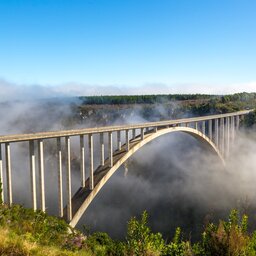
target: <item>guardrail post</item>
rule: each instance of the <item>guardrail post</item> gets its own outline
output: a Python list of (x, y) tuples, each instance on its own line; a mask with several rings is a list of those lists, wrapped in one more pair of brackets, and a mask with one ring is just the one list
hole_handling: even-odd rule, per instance
[(72, 206), (71, 189), (71, 160), (70, 143), (70, 137), (68, 136), (65, 137), (66, 155), (66, 168), (67, 186), (67, 220), (70, 221), (72, 220)]
[(112, 132), (109, 132), (108, 135), (109, 142), (108, 146), (109, 146), (108, 150), (109, 156), (109, 167), (112, 167), (113, 165), (113, 147), (112, 136)]
[(89, 186), (90, 190), (93, 190), (94, 188), (94, 167), (93, 163), (94, 159), (93, 150), (93, 135), (91, 134), (89, 134), (89, 157), (90, 169), (89, 182)]
[(34, 141), (32, 140), (33, 141), (29, 141), (29, 146), (30, 164), (30, 172), (31, 184), (32, 202), (32, 206), (33, 210), (35, 210), (37, 209), (37, 205), (36, 188), (36, 182), (35, 165), (35, 154), (34, 145)]
[(59, 213), (59, 217), (63, 217), (63, 183), (62, 185), (63, 181), (62, 178), (63, 174), (62, 165), (62, 159), (61, 142), (61, 138), (57, 138), (57, 145), (58, 163), (58, 203)]
[(84, 139), (84, 135), (80, 135), (80, 169), (81, 183), (81, 187), (85, 187), (85, 152)]
[(121, 132), (119, 129), (117, 132), (117, 147), (120, 152), (122, 146), (121, 139)]
[(195, 129), (198, 130), (198, 122), (195, 122)]
[(45, 211), (45, 186), (44, 169), (44, 153), (43, 140), (39, 139), (41, 140), (38, 140), (38, 159), (39, 173), (40, 191), (41, 205), (41, 209), (44, 213)]

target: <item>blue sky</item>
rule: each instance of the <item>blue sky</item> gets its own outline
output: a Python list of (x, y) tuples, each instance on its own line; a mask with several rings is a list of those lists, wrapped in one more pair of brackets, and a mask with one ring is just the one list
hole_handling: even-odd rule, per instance
[(0, 79), (10, 83), (30, 85), (55, 86), (66, 84), (79, 84), (80, 88), (88, 86), (113, 86), (131, 88), (150, 86), (166, 86), (179, 92), (207, 91), (210, 87), (212, 92), (221, 92), (223, 88), (256, 91), (256, 0), (250, 0), (0, 0)]

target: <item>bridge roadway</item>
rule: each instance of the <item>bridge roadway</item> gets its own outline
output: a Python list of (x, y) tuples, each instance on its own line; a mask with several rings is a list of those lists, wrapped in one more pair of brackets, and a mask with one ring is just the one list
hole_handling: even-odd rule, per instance
[[(194, 137), (202, 143), (202, 145), (211, 150), (224, 163), (224, 157), (229, 155), (230, 142), (234, 142), (235, 132), (239, 127), (240, 118), (248, 114), (253, 110), (244, 110), (236, 112), (224, 114), (195, 117), (155, 122), (91, 128), (33, 133), (28, 134), (6, 135), (0, 136), (0, 179), (3, 185), (3, 189), (1, 194), (3, 202), (11, 205), (13, 201), (12, 196), (12, 175), (11, 144), (19, 142), (29, 142), (30, 182), (32, 208), (35, 210), (40, 209), (46, 212), (44, 169), (44, 139), (56, 139), (57, 144), (56, 159), (58, 163), (58, 201), (59, 217), (63, 218), (72, 226), (76, 225), (87, 208), (100, 190), (108, 180), (123, 163), (138, 150), (146, 144), (160, 136), (172, 132), (184, 132)], [(76, 193), (72, 196), (71, 165), (71, 136), (80, 136), (80, 142), (80, 179), (81, 183), (80, 187), (76, 188)], [(98, 151), (100, 156), (100, 162), (96, 170), (94, 167), (94, 135), (100, 135)], [(105, 147), (104, 134), (108, 134), (107, 149), (107, 157), (105, 157)], [(63, 191), (63, 165), (65, 169), (66, 189), (67, 190)], [(61, 137), (65, 139), (65, 154), (62, 155)], [(117, 135), (117, 145), (113, 145), (113, 135), (114, 131)], [(125, 140), (122, 144), (122, 139), (121, 132), (125, 132)], [(88, 139), (88, 146), (85, 150), (85, 135)], [(2, 145), (6, 146), (5, 147), (4, 153), (6, 158), (3, 158)], [(3, 175), (3, 162), (5, 166), (6, 175)], [(88, 156), (88, 162), (85, 162), (85, 151)], [(66, 194), (65, 198), (66, 204), (64, 208), (64, 193)], [(132, 131), (132, 137), (128, 136), (130, 131)], [(38, 201), (37, 192), (40, 196)], [(34, 146), (37, 141), (37, 147)], [(35, 163), (37, 158), (38, 164)]]
[(251, 108), (250, 110), (246, 110), (224, 114), (212, 115), (197, 117), (188, 118), (172, 120), (152, 122), (143, 123), (139, 124), (135, 124), (111, 126), (99, 127), (81, 129), (67, 130), (56, 131), (44, 132), (40, 132), (27, 134), (7, 135), (0, 135), (0, 143), (25, 141), (43, 139), (56, 138), (61, 137), (72, 136), (83, 135), (94, 134), (119, 131), (136, 129), (147, 128), (154, 128), (174, 125), (190, 123), (194, 123), (198, 122), (224, 118), (229, 117), (242, 116), (247, 114), (253, 111)]

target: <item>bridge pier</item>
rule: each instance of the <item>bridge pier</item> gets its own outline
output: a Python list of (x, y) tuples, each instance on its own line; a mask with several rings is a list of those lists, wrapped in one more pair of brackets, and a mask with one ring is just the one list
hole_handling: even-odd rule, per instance
[(229, 157), (230, 147), (230, 118), (228, 117), (226, 117), (226, 135), (225, 133), (226, 141), (225, 139), (226, 143), (226, 146), (225, 155), (227, 159)]
[(58, 163), (58, 201), (59, 217), (63, 217), (63, 182), (62, 178), (63, 174), (62, 165), (62, 159), (61, 142), (61, 137), (57, 138), (57, 145)]
[(109, 159), (109, 167), (112, 167), (113, 165), (113, 145), (112, 136), (112, 132), (109, 132), (108, 135), (109, 144), (108, 142), (109, 149), (108, 147)]
[(205, 136), (206, 134), (206, 125), (205, 121), (202, 121), (202, 132)]
[(84, 139), (84, 135), (80, 135), (80, 169), (81, 183), (81, 187), (85, 187), (85, 152)]
[(117, 147), (120, 152), (122, 146), (121, 139), (121, 131), (117, 131)]
[(126, 130), (126, 151), (128, 152), (130, 147), (129, 142), (129, 130)]
[(195, 129), (198, 130), (198, 122), (195, 122)]
[(6, 161), (6, 170), (7, 186), (7, 201), (10, 206), (11, 206), (13, 201), (12, 198), (12, 180), (11, 163), (11, 158), (10, 147), (10, 143), (5, 143), (5, 147)]
[(92, 190), (93, 190), (94, 186), (94, 166), (93, 162), (94, 158), (93, 151), (94, 150), (93, 147), (93, 135), (91, 134), (90, 133), (88, 138), (89, 144), (89, 166), (90, 164), (89, 171), (90, 169), (89, 174), (89, 189)]
[(217, 119), (215, 119), (215, 125), (214, 129), (215, 135), (215, 143), (218, 149), (219, 146), (219, 120)]
[(144, 128), (141, 128), (141, 140), (145, 139), (144, 138)]
[(236, 116), (236, 130), (240, 129), (239, 128), (240, 122), (240, 116), (238, 116), (240, 115)]
[(1, 195), (2, 203), (6, 202), (4, 200), (4, 188), (3, 173), (3, 169), (2, 154), (2, 144), (0, 144), (0, 176), (1, 188), (2, 190)]
[(210, 140), (214, 139), (213, 138), (212, 133), (213, 129), (212, 124), (213, 126), (212, 121), (213, 120), (209, 120), (208, 123), (208, 132)]
[(104, 166), (105, 162), (105, 157), (104, 153), (105, 154), (104, 139), (104, 133), (100, 133), (100, 146), (101, 150), (100, 148), (101, 158), (101, 165)]
[(32, 140), (33, 141), (29, 141), (29, 147), (30, 165), (30, 171), (31, 187), (32, 203), (32, 207), (34, 211), (37, 210), (37, 205), (36, 188), (36, 182), (35, 165), (35, 154), (34, 145), (34, 141)]
[(71, 160), (70, 143), (70, 137), (68, 136), (65, 137), (66, 162), (66, 175), (67, 197), (67, 218), (69, 222), (72, 218), (72, 210), (71, 185)]
[(132, 138), (135, 139), (136, 135), (136, 129), (133, 129), (132, 132)]
[(44, 166), (44, 153), (43, 140), (38, 140), (38, 157), (39, 175), (40, 193), (41, 209), (44, 213), (45, 211), (45, 189)]

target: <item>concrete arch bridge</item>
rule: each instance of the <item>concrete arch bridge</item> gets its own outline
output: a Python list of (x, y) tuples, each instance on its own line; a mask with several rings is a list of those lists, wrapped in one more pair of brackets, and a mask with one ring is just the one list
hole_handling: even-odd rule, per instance
[[(85, 211), (97, 194), (108, 180), (123, 163), (138, 150), (146, 144), (160, 136), (173, 132), (184, 132), (196, 138), (206, 147), (219, 157), (224, 164), (224, 158), (228, 157), (231, 143), (235, 141), (236, 132), (239, 128), (240, 121), (245, 115), (249, 114), (252, 110), (246, 110), (232, 113), (190, 118), (126, 125), (91, 128), (72, 130), (26, 134), (0, 136), (0, 178), (3, 184), (2, 198), (4, 202), (10, 205), (13, 203), (12, 164), (15, 158), (11, 159), (11, 145), (21, 142), (27, 142), (29, 150), (27, 161), (29, 162), (31, 206), (34, 210), (39, 209), (46, 212), (45, 187), (45, 171), (44, 144), (45, 140), (55, 140), (57, 169), (56, 170), (58, 181), (56, 185), (58, 188), (58, 215), (66, 220), (71, 226), (75, 226)], [(71, 137), (79, 137), (80, 165), (80, 187), (76, 187), (76, 192), (72, 194), (71, 165)], [(95, 150), (100, 156), (99, 163), (95, 166)], [(94, 137), (100, 137), (96, 145)], [(66, 181), (65, 187), (63, 183), (64, 176)], [(65, 161), (63, 164), (63, 154), (65, 154)], [(85, 155), (89, 161), (85, 161)], [(64, 196), (66, 203), (64, 208)]]

